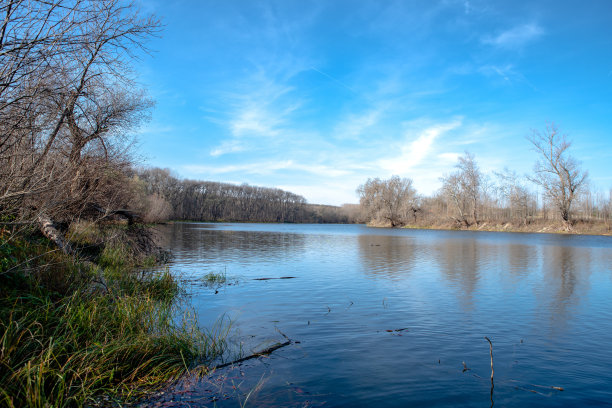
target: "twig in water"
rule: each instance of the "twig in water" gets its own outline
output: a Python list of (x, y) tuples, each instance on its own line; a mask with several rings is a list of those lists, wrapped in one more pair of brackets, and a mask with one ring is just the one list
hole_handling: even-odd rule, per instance
[(491, 407), (493, 407), (494, 403), (493, 399), (494, 385), (494, 378), (493, 357), (493, 348), (491, 340), (486, 336), (484, 337), (489, 343), (490, 347), (490, 351), (491, 371), (491, 390), (490, 395), (491, 403)]
[(289, 337), (283, 333), (280, 329), (277, 328), (279, 327), (275, 327), (276, 331), (282, 335), (287, 341), (291, 341)]
[[(527, 383), (525, 384), (534, 387), (536, 387), (548, 389), (551, 389), (559, 391), (564, 391), (564, 388), (562, 387), (554, 386), (542, 385)], [(516, 383), (521, 383), (520, 381), (510, 379), (506, 381)], [(532, 390), (527, 390), (530, 391), (535, 392)]]
[(494, 375), (493, 358), (493, 348), (491, 340), (486, 336), (484, 338), (489, 342), (490, 348), (490, 353), (491, 371), (491, 382), (493, 386)]

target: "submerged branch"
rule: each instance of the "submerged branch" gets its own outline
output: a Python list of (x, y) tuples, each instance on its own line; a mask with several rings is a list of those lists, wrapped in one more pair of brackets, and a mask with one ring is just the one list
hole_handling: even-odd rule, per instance
[(281, 348), (288, 346), (294, 342), (287, 336), (277, 328), (276, 330), (287, 340), (285, 342), (279, 343), (260, 351), (252, 354), (248, 356), (237, 359), (236, 360), (218, 365), (208, 371), (214, 371), (218, 369), (241, 363), (248, 360), (260, 357), (269, 355), (273, 352)]
[(278, 343), (270, 347), (263, 350), (242, 358), (215, 366), (211, 371), (215, 371), (215, 370), (236, 364), (238, 364), (248, 360), (260, 357), (269, 355), (273, 352), (281, 348), (292, 344), (292, 340), (288, 340), (282, 343)]

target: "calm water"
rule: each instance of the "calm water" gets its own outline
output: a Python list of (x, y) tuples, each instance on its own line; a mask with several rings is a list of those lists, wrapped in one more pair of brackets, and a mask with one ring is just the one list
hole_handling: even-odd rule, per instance
[[(285, 340), (277, 329), (297, 343), (275, 351), (269, 358), (251, 360), (237, 367), (220, 370), (215, 376), (182, 384), (169, 398), (186, 406), (249, 406), (397, 406), (452, 407), (523, 406), (603, 406), (612, 404), (612, 238), (562, 235), (374, 229), (353, 225), (181, 224), (160, 227), (175, 257), (170, 267), (184, 282), (201, 325), (209, 328), (223, 316), (232, 321), (231, 352), (247, 354)], [(203, 284), (201, 278), (209, 272), (225, 273), (233, 284), (214, 289)], [(495, 387), (491, 398), (489, 345), (484, 336), (493, 341)], [(295, 279), (254, 280), (287, 276)]]

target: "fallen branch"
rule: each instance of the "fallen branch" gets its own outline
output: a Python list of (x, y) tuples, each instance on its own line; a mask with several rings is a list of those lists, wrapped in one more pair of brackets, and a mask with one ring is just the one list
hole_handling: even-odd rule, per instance
[(220, 364), (211, 369), (210, 371), (214, 371), (218, 369), (237, 364), (241, 363), (248, 360), (264, 356), (268, 356), (273, 352), (279, 349), (289, 345), (294, 342), (282, 333), (283, 332), (278, 331), (288, 340), (282, 343), (278, 343), (261, 351), (259, 351), (248, 356), (240, 358), (230, 362)]
[(266, 280), (281, 279), (295, 279), (295, 277), (291, 276), (288, 276), (284, 277), (269, 277), (259, 278), (255, 278), (252, 280), (257, 280), (262, 281)]

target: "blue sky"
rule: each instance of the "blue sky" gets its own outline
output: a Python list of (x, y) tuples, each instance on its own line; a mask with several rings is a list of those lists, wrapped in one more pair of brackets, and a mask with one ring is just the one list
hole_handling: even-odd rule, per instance
[(359, 201), (354, 190), (369, 177), (410, 176), (419, 192), (428, 196), (440, 187), (440, 177), (453, 170), (457, 157), (467, 151), (474, 153), (482, 171), (489, 172), (508, 167), (523, 175), (531, 170), (536, 157), (525, 137), (552, 122), (573, 141), (572, 154), (589, 172), (592, 189), (607, 191), (612, 185), (612, 1), (458, 1), (353, 1), (141, 0), (143, 11), (156, 13), (166, 25), (160, 38), (149, 43), (154, 53), (138, 62), (139, 80), (157, 102), (151, 121), (139, 131), (140, 149), (148, 165), (171, 168), (179, 177), (276, 187), (303, 195), (309, 202), (331, 204)]

